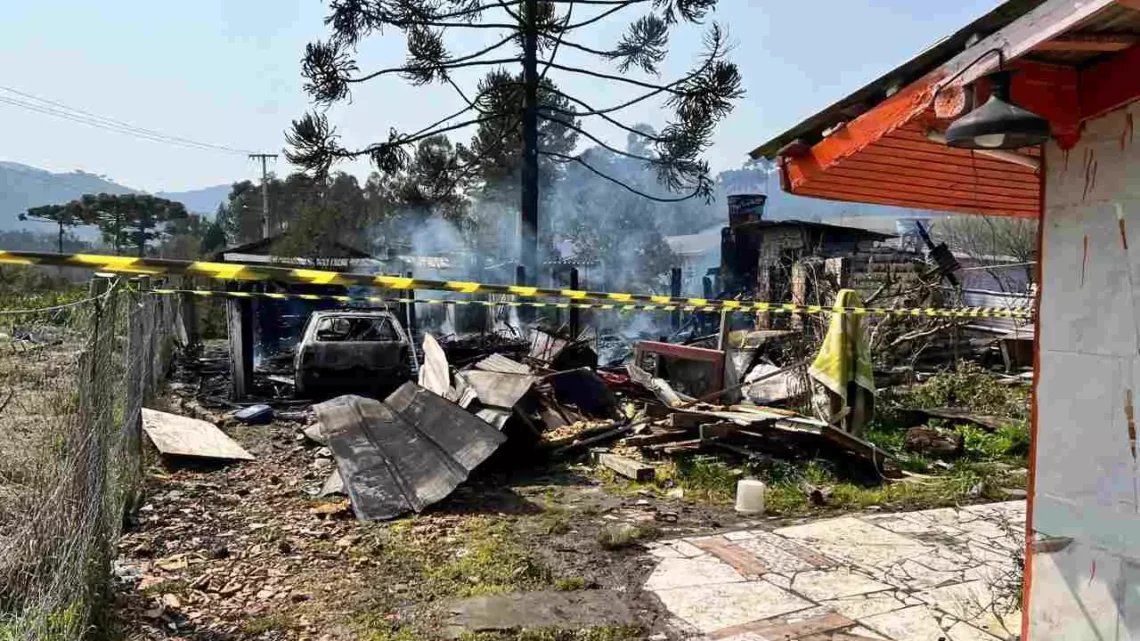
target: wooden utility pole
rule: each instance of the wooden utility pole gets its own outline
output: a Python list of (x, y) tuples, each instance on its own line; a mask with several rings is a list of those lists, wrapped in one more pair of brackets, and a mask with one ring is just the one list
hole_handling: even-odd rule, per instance
[(277, 154), (268, 154), (256, 153), (254, 154), (249, 154), (249, 158), (255, 160), (260, 160), (262, 168), (262, 182), (261, 186), (262, 196), (262, 229), (264, 239), (269, 237), (271, 228), (270, 221), (269, 206), (267, 161), (277, 159)]
[(520, 263), (525, 269), (526, 276), (532, 279), (538, 276), (537, 253), (538, 206), (539, 202), (538, 185), (538, 86), (537, 51), (538, 29), (537, 22), (538, 0), (525, 0), (523, 11), (525, 23), (523, 37), (523, 76), (524, 88), (523, 137), (523, 161), (521, 174), (520, 233)]

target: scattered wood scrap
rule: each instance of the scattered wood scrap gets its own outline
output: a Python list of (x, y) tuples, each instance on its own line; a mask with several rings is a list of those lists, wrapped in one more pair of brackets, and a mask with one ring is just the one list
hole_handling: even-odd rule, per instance
[[(956, 422), (966, 422), (980, 427), (989, 431), (995, 431), (1007, 426), (1011, 423), (1010, 419), (992, 415), (979, 414), (965, 410), (950, 408), (911, 408), (904, 411), (919, 417), (936, 418)], [(918, 423), (925, 419), (919, 418)]]
[(253, 456), (232, 439), (214, 425), (205, 421), (151, 409), (143, 407), (142, 414), (143, 430), (161, 454), (168, 455), (225, 460), (254, 460)]
[(624, 477), (640, 482), (649, 482), (654, 480), (657, 472), (653, 466), (610, 452), (598, 451), (594, 457), (596, 463)]

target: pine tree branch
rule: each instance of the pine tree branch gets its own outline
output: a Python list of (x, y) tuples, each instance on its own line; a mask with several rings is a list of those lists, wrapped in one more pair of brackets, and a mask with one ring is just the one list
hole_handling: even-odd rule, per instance
[(681, 202), (699, 196), (699, 191), (695, 190), (688, 195), (674, 198), (663, 198), (650, 195), (635, 188), (627, 184), (620, 180), (610, 176), (588, 164), (579, 157), (571, 156), (554, 152), (539, 150), (538, 153), (558, 160), (566, 163), (575, 162), (581, 165), (592, 173), (621, 187), (634, 194), (652, 201), (666, 203)]
[(655, 1), (653, 0), (545, 0), (553, 4), (573, 4), (575, 3), (587, 5), (628, 5), (641, 4)]
[(579, 126), (567, 121), (543, 115), (540, 111), (543, 109), (540, 105), (539, 117), (551, 122), (556, 122), (567, 128), (575, 131), (591, 140), (601, 147), (615, 154), (628, 158), (652, 164), (658, 163), (657, 159), (642, 156), (615, 148)]
[(339, 149), (334, 152), (336, 156), (343, 158), (353, 158), (370, 154), (379, 149), (390, 147), (398, 147), (408, 145), (433, 136), (502, 118), (507, 114), (495, 114), (469, 120), (444, 127), (439, 127), (428, 130), (423, 129), (416, 133), (403, 136), (385, 143), (377, 143), (358, 150)]
[[(664, 89), (657, 89), (614, 106), (601, 109), (593, 109), (577, 98), (553, 87), (552, 91), (586, 107), (590, 110), (586, 112), (574, 112), (576, 116), (582, 117), (593, 116), (604, 116), (621, 110), (663, 93)], [(692, 80), (707, 71), (723, 53), (720, 39), (713, 41), (712, 48), (707, 54), (703, 65), (691, 73), (665, 86), (671, 88)], [(615, 121), (610, 121), (619, 127), (627, 128)]]
[[(345, 78), (346, 83), (360, 83), (368, 81), (380, 76), (396, 73), (406, 73), (420, 71), (427, 68), (439, 70), (448, 70), (468, 67), (483, 66), (490, 66), (521, 62), (521, 58), (504, 58), (481, 61), (477, 60), (470, 60), (466, 62), (448, 62), (435, 65), (427, 65), (421, 68), (406, 66), (383, 69), (367, 75), (354, 78)], [(472, 55), (480, 55), (484, 52)]]
[[(614, 52), (595, 49), (590, 47), (566, 40), (562, 36), (563, 32), (559, 32), (559, 39), (565, 46), (601, 57), (612, 59), (614, 56)], [(548, 38), (550, 34), (543, 34)]]
[[(570, 116), (598, 116), (613, 125), (629, 133), (635, 134), (653, 142), (659, 142), (664, 140), (662, 137), (652, 134), (646, 132), (630, 126), (604, 113), (585, 113), (563, 109), (557, 107), (545, 106), (541, 108), (554, 112)], [(591, 110), (593, 109), (589, 105), (577, 98), (555, 90), (555, 92), (569, 100), (577, 103)]]
[(563, 27), (562, 31), (569, 31), (598, 22), (623, 9), (634, 6), (635, 2), (630, 1), (617, 4), (611, 8), (591, 18)]
[[(563, 41), (563, 37), (567, 26), (572, 16), (574, 7), (574, 0), (569, 0), (569, 4), (566, 16), (562, 26), (559, 31), (557, 38), (549, 56), (551, 61), (555, 59), (559, 49)], [(540, 82), (545, 79), (550, 69), (550, 65), (548, 63), (543, 69), (539, 77)]]
[(497, 3), (510, 17), (517, 21), (518, 24), (523, 24), (523, 20), (520, 14), (511, 10), (510, 5), (511, 4), (521, 5), (521, 2), (509, 3), (499, 0)]
[(555, 69), (601, 79), (627, 83), (632, 85), (654, 90), (656, 93), (667, 92), (677, 95), (683, 95), (683, 92), (677, 91), (674, 87), (682, 82), (680, 81), (663, 85), (658, 85), (628, 78), (618, 75), (604, 73), (586, 69), (570, 67), (558, 64), (551, 61), (539, 61), (540, 63), (545, 62)]

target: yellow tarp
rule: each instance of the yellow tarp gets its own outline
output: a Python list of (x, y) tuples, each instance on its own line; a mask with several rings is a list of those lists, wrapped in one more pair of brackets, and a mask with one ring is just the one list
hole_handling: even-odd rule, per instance
[[(819, 353), (809, 369), (809, 375), (839, 397), (848, 406), (848, 383), (852, 381), (873, 395), (875, 388), (869, 344), (864, 334), (862, 316), (854, 314), (833, 314), (828, 331)], [(856, 290), (844, 289), (838, 293), (835, 305), (845, 307), (862, 307), (864, 303)]]

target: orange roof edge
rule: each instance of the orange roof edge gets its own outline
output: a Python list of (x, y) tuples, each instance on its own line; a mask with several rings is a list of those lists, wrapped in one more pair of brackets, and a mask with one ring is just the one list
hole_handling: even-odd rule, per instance
[[(940, 66), (900, 90), (861, 115), (842, 125), (810, 148), (794, 156), (780, 157), (781, 186), (790, 193), (842, 200), (866, 202), (869, 188), (883, 191), (883, 186), (872, 180), (865, 186), (846, 193), (844, 187), (834, 184), (822, 185), (829, 169), (852, 158), (932, 108), (935, 94), (947, 78), (954, 78), (946, 87), (967, 85), (998, 67), (998, 55), (984, 55), (995, 48), (1001, 50), (1007, 63), (1032, 50), (1037, 46), (1063, 33), (1078, 23), (1114, 4), (1117, 0), (1047, 0), (1001, 29), (980, 40)], [(932, 202), (922, 204), (925, 208), (966, 213), (980, 213), (978, 207)], [(1019, 216), (1031, 216), (1023, 208), (1011, 212), (993, 211), (983, 212)], [(898, 206), (915, 207), (914, 196), (899, 199)], [(888, 193), (875, 199), (881, 204), (893, 204)], [(932, 142), (932, 149), (945, 148)]]

